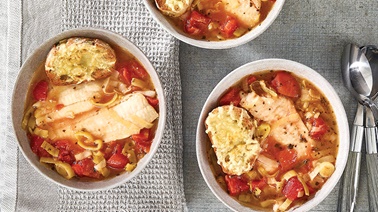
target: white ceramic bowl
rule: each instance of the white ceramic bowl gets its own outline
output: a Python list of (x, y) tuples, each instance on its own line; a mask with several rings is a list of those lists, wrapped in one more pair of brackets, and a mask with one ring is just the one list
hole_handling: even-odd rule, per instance
[(264, 32), (273, 22), (276, 18), (280, 12), (284, 4), (285, 0), (276, 0), (275, 4), (263, 22), (244, 35), (238, 38), (221, 41), (207, 41), (194, 39), (186, 35), (184, 31), (175, 26), (168, 20), (166, 16), (161, 13), (158, 9), (155, 4), (155, 0), (143, 0), (146, 6), (152, 15), (155, 20), (167, 31), (172, 35), (178, 39), (188, 44), (199, 47), (209, 49), (225, 49), (235, 47), (246, 43), (254, 39)]
[(197, 127), (196, 142), (196, 152), (200, 170), (208, 186), (217, 198), (232, 210), (237, 211), (253, 211), (253, 209), (243, 206), (230, 196), (220, 186), (216, 180), (210, 167), (207, 155), (207, 147), (210, 143), (208, 136), (205, 132), (205, 127), (204, 122), (209, 112), (217, 106), (217, 101), (222, 94), (230, 87), (247, 75), (267, 70), (287, 70), (302, 78), (306, 79), (312, 82), (315, 86), (321, 90), (328, 99), (334, 111), (339, 130), (339, 147), (336, 162), (336, 170), (319, 191), (315, 195), (315, 197), (293, 211), (307, 211), (323, 201), (336, 185), (343, 173), (347, 160), (349, 149), (349, 129), (347, 117), (343, 106), (336, 92), (329, 82), (314, 70), (304, 65), (293, 61), (280, 59), (265, 59), (246, 64), (236, 69), (219, 82), (209, 96), (202, 109)]
[[(21, 152), (30, 164), (43, 176), (55, 183), (65, 187), (77, 190), (103, 190), (113, 188), (130, 180), (142, 171), (142, 170), (150, 161), (157, 150), (163, 135), (163, 131), (165, 126), (166, 116), (166, 107), (164, 94), (162, 86), (158, 76), (154, 68), (142, 51), (127, 39), (120, 35), (103, 29), (85, 28), (75, 29), (63, 32), (48, 40), (36, 49), (28, 58), (22, 66), (15, 84), (12, 101), (11, 109), (13, 126)], [(159, 101), (159, 117), (158, 126), (149, 153), (138, 162), (138, 166), (130, 173), (126, 172), (116, 177), (100, 181), (88, 182), (79, 181), (75, 179), (67, 180), (56, 172), (48, 169), (39, 162), (39, 158), (32, 152), (29, 143), (26, 133), (21, 127), (21, 123), (23, 116), (26, 97), (31, 79), (34, 73), (44, 61), (52, 46), (62, 39), (68, 38), (74, 36), (80, 36), (85, 37), (98, 38), (112, 45), (118, 45), (126, 50), (136, 57), (145, 68), (149, 74), (155, 87)]]

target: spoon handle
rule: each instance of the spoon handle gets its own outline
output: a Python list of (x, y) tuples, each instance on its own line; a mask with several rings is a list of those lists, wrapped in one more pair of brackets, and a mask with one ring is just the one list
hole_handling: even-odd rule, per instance
[(372, 111), (367, 108), (366, 115), (365, 129), (366, 151), (366, 156), (368, 176), (369, 201), (370, 211), (378, 211), (378, 178), (377, 180), (378, 174), (378, 159), (377, 140), (378, 142), (377, 128), (375, 124), (375, 119)]
[(369, 201), (369, 205), (370, 211), (378, 211), (378, 182), (377, 178), (378, 174), (378, 154), (376, 153), (374, 154), (367, 154), (366, 156), (368, 175)]
[(357, 197), (359, 180), (360, 171), (361, 151), (364, 132), (364, 128), (363, 124), (364, 120), (364, 107), (360, 104), (358, 104), (357, 110), (354, 122), (351, 133), (351, 146), (346, 167), (344, 173), (340, 186), (338, 206), (337, 211), (342, 212), (349, 211), (353, 211), (356, 205), (356, 201)]

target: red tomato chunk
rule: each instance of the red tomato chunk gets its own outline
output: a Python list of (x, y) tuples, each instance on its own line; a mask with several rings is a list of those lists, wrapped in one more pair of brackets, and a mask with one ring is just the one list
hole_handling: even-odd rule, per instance
[(328, 127), (324, 120), (320, 117), (316, 118), (312, 118), (309, 120), (309, 124), (310, 122), (312, 126), (310, 133), (310, 135), (313, 139), (320, 140), (323, 135), (328, 131)]
[(280, 164), (281, 170), (283, 171), (287, 171), (291, 169), (296, 165), (297, 159), (297, 154), (296, 150), (292, 149), (284, 149), (278, 153), (278, 160)]
[(227, 175), (226, 174), (225, 179), (229, 193), (230, 195), (234, 196), (238, 195), (242, 192), (248, 191), (250, 188), (247, 181), (242, 178), (243, 177), (237, 176), (233, 176)]
[(80, 177), (86, 177), (97, 178), (97, 179), (101, 177), (101, 174), (95, 171), (94, 167), (95, 165), (91, 158), (85, 158), (85, 159), (75, 162), (72, 166), (72, 168), (76, 174), (77, 175)]
[(222, 105), (226, 105), (233, 104), (234, 106), (238, 106), (241, 100), (241, 98), (239, 94), (240, 90), (239, 88), (233, 87), (220, 99), (219, 104)]
[(284, 71), (279, 71), (281, 72), (278, 72), (274, 79), (273, 79), (271, 83), (272, 87), (276, 89), (277, 92), (283, 95), (290, 97), (296, 98), (300, 96), (300, 89), (301, 89), (299, 84), (293, 76), (289, 73)]
[(44, 138), (40, 137), (36, 135), (29, 135), (30, 145), (31, 149), (34, 153), (40, 157), (51, 157), (51, 155), (44, 149), (41, 146), (44, 141)]
[(44, 80), (40, 80), (36, 85), (33, 91), (33, 95), (36, 100), (39, 101), (43, 101), (47, 98), (48, 84), (49, 83)]
[(211, 19), (207, 17), (196, 11), (192, 11), (185, 24), (184, 27), (185, 32), (194, 35), (204, 34), (207, 29), (208, 26), (211, 21)]
[(304, 190), (302, 183), (298, 180), (298, 178), (297, 177), (293, 177), (289, 179), (285, 185), (282, 192), (288, 199), (293, 201), (294, 200), (298, 198), (299, 191), (300, 192)]
[(223, 35), (227, 38), (233, 37), (233, 34), (238, 27), (238, 21), (234, 18), (230, 16), (227, 16), (225, 23), (222, 24), (220, 28), (222, 32)]
[(129, 163), (129, 159), (124, 155), (120, 153), (115, 153), (117, 154), (114, 154), (108, 159), (107, 164), (109, 166), (116, 169), (122, 169), (127, 165), (125, 164)]

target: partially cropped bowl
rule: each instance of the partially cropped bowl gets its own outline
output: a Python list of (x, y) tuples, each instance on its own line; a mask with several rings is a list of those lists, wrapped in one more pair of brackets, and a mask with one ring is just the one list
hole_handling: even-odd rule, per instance
[(196, 39), (190, 36), (186, 33), (182, 27), (177, 26), (170, 20), (169, 16), (162, 14), (155, 4), (155, 0), (144, 0), (144, 3), (152, 16), (159, 25), (165, 29), (169, 33), (173, 36), (182, 41), (188, 44), (198, 47), (208, 49), (226, 49), (242, 45), (256, 38), (270, 27), (279, 14), (284, 4), (285, 0), (276, 0), (273, 6), (263, 21), (258, 24), (251, 29), (243, 35), (239, 37), (235, 38), (222, 40), (218, 41), (211, 41)]
[(347, 117), (343, 106), (337, 93), (328, 81), (324, 78), (316, 71), (302, 64), (293, 61), (281, 59), (265, 59), (249, 63), (238, 68), (230, 73), (219, 82), (210, 94), (205, 103), (201, 112), (197, 126), (196, 141), (196, 150), (199, 167), (203, 177), (210, 189), (217, 198), (228, 207), (235, 211), (257, 211), (264, 210), (260, 207), (248, 207), (238, 201), (228, 193), (226, 189), (221, 186), (214, 175), (214, 170), (208, 154), (212, 145), (206, 132), (205, 121), (211, 111), (219, 105), (219, 100), (231, 86), (238, 82), (244, 77), (264, 71), (271, 70), (275, 71), (284, 70), (310, 82), (320, 90), (328, 100), (334, 112), (334, 116), (338, 127), (339, 143), (334, 166), (335, 170), (322, 187), (312, 197), (302, 205), (289, 209), (293, 211), (308, 211), (322, 202), (331, 192), (338, 182), (344, 170), (347, 160), (349, 148), (349, 130)]
[[(15, 84), (12, 100), (11, 111), (13, 126), (19, 147), (24, 156), (31, 166), (45, 178), (57, 184), (71, 189), (84, 191), (95, 190), (103, 190), (113, 188), (129, 181), (140, 173), (152, 159), (158, 148), (162, 138), (166, 119), (166, 107), (163, 89), (158, 75), (153, 66), (141, 50), (126, 38), (120, 35), (107, 30), (94, 28), (79, 28), (65, 31), (47, 40), (41, 45), (30, 55), (22, 66)], [(71, 37), (76, 37), (97, 38), (107, 43), (112, 47), (116, 47), (125, 50), (135, 57), (148, 73), (154, 86), (159, 103), (158, 109), (159, 114), (156, 131), (150, 147), (150, 151), (138, 162), (136, 168), (130, 172), (122, 172), (120, 175), (97, 181), (84, 181), (74, 178), (67, 180), (56, 172), (48, 168), (40, 162), (38, 156), (34, 154), (30, 146), (26, 131), (21, 126), (29, 87), (34, 73), (44, 62), (51, 48), (60, 41)]]

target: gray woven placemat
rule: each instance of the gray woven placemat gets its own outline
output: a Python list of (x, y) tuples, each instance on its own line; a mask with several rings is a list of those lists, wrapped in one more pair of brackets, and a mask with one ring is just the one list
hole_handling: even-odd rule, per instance
[(148, 57), (158, 72), (164, 88), (167, 102), (167, 123), (161, 144), (155, 156), (142, 173), (131, 181), (111, 190), (94, 192), (79, 192), (60, 187), (58, 191), (59, 195), (59, 210), (65, 211), (69, 210), (100, 211), (182, 211), (186, 210), (183, 185), (182, 162), (183, 143), (182, 139), (181, 90), (181, 85), (178, 60), (178, 41), (168, 34), (155, 23), (140, 0), (63, 0), (62, 5), (62, 30), (66, 30), (81, 27), (95, 27), (104, 28), (121, 34), (138, 46)]

